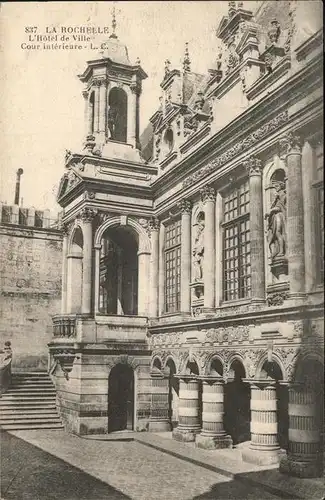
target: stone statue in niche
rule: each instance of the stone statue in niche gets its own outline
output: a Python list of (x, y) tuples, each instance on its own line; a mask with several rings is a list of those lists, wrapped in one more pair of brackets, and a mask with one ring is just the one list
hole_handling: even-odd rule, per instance
[(198, 218), (197, 228), (197, 232), (194, 244), (193, 253), (193, 263), (194, 277), (194, 281), (202, 281), (203, 277), (203, 269), (204, 247), (204, 230), (205, 226), (204, 215)]
[(276, 182), (274, 185), (276, 192), (274, 200), (271, 206), (270, 213), (266, 214), (265, 217), (268, 221), (268, 241), (272, 260), (276, 257), (284, 257), (286, 252), (286, 187), (284, 182)]
[(118, 110), (117, 107), (111, 105), (108, 110), (107, 120), (108, 128), (110, 135), (110, 137), (109, 138), (113, 140), (115, 139), (115, 132), (118, 114)]

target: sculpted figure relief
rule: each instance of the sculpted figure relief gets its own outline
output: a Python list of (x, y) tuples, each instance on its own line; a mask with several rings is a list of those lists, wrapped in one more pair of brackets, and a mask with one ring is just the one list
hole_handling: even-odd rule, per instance
[(203, 278), (203, 269), (204, 247), (204, 233), (205, 223), (203, 213), (198, 219), (197, 229), (197, 233), (194, 244), (193, 253), (193, 257), (194, 281), (201, 281)]
[(268, 239), (269, 247), (272, 259), (276, 257), (284, 256), (286, 252), (286, 188), (284, 182), (277, 182), (275, 185), (276, 194), (273, 203), (272, 202), (270, 213), (265, 215), (265, 217), (268, 221)]

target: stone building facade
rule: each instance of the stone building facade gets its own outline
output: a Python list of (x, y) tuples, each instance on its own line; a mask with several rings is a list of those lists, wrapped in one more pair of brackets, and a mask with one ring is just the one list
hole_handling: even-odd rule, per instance
[(195, 441), (197, 446), (207, 448), (229, 447), (245, 440), (251, 443), (243, 452), (243, 460), (264, 464), (279, 463), (283, 471), (304, 476), (318, 475), (321, 469), (323, 377), (323, 182), (321, 2), (263, 2), (254, 16), (241, 2), (229, 2), (229, 10), (216, 29), (219, 42), (214, 66), (204, 74), (192, 72), (188, 45), (185, 50), (183, 67), (173, 69), (166, 60), (161, 102), (144, 133), (139, 138), (139, 117), (142, 80), (147, 77), (139, 62), (130, 63), (126, 48), (113, 32), (100, 58), (89, 61), (83, 74), (86, 129), (84, 147), (80, 152), (66, 152), (66, 171), (61, 180), (58, 200), (63, 209), (63, 262), (61, 314), (54, 317), (54, 335), (50, 344), (51, 372), (56, 383), (58, 404), (67, 430), (79, 434), (105, 432), (125, 428), (154, 431), (173, 430), (174, 440)]
[(61, 294), (62, 234), (58, 229), (54, 227), (49, 210), (43, 211), (11, 205), (0, 204), (0, 290), (0, 330), (1, 338), (5, 341), (11, 341), (14, 352), (12, 365), (14, 371), (30, 371), (47, 369), (48, 363), (48, 344), (52, 337), (52, 315), (60, 311)]

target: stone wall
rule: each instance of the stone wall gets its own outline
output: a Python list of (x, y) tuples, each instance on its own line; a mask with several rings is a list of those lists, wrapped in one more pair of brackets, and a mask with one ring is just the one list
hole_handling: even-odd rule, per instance
[(21, 226), (17, 224), (0, 223), (0, 334), (4, 342), (9, 339), (12, 343), (13, 355), (13, 371), (31, 371), (47, 368), (48, 349), (47, 344), (52, 339), (52, 323), (51, 316), (60, 312), (61, 287), (62, 235), (58, 229)]

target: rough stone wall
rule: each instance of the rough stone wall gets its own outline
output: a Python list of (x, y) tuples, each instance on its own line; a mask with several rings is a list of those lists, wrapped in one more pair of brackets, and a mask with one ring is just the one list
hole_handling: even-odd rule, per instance
[(42, 229), (13, 226), (2, 224), (0, 228), (0, 333), (3, 342), (9, 339), (12, 343), (13, 357), (13, 371), (32, 371), (47, 368), (48, 349), (47, 344), (52, 338), (52, 323), (51, 316), (60, 312), (61, 287), (62, 237), (60, 231), (53, 229)]

